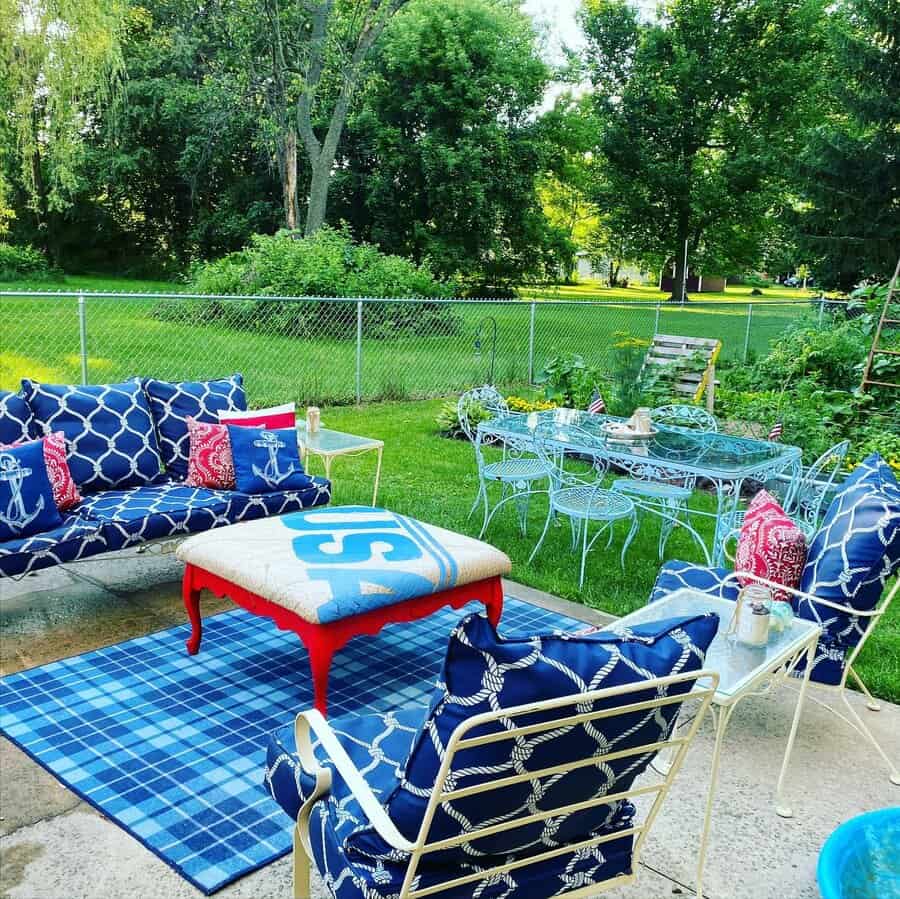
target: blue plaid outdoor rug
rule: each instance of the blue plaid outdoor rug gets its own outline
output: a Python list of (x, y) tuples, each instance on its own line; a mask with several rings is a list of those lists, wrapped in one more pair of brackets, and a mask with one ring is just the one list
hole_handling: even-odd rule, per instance
[[(188, 657), (184, 645), (190, 627), (180, 626), (0, 679), (0, 731), (82, 798), (127, 831), (207, 895), (287, 853), (291, 845), (291, 823), (262, 786), (267, 734), (313, 703), (306, 654), (295, 634), (279, 631), (267, 620), (237, 609), (206, 619), (200, 655)], [(462, 615), (483, 607), (473, 603), (462, 610), (445, 609), (417, 622), (386, 627), (377, 637), (358, 637), (335, 656), (330, 675), (329, 716), (424, 703), (440, 668), (451, 629)], [(507, 597), (501, 628), (503, 634), (529, 634), (584, 627), (579, 621)]]

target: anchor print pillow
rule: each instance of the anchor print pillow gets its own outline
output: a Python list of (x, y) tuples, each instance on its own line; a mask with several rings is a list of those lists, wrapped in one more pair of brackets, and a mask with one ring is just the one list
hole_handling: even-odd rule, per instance
[[(82, 498), (72, 477), (66, 455), (65, 437), (63, 432), (59, 431), (47, 435), (39, 440), (43, 445), (44, 457), (52, 487), (55, 503), (60, 512), (65, 511), (80, 502)], [(23, 440), (8, 445), (0, 444), (0, 450), (14, 448), (23, 445)]]
[(306, 489), (313, 483), (311, 478), (305, 473), (300, 459), (296, 432), (293, 428), (273, 429), (227, 425), (231, 445), (237, 489), (246, 493), (267, 493), (277, 491), (296, 491)]
[(15, 448), (0, 450), (0, 542), (28, 536), (55, 528), (62, 524), (62, 519), (57, 508), (44, 456), (42, 441), (34, 441)]

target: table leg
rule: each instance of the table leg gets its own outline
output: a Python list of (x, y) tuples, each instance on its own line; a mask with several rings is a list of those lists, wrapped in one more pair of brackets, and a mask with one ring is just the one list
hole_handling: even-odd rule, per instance
[(696, 889), (698, 899), (703, 899), (702, 882), (709, 837), (712, 809), (718, 777), (722, 745), (729, 720), (735, 706), (729, 705), (720, 708), (718, 712), (711, 708), (716, 730), (714, 749), (710, 769), (710, 778), (707, 799), (702, 827), (697, 867), (697, 884)]
[(488, 619), (495, 628), (499, 626), (500, 621), (502, 614), (504, 598), (502, 580), (500, 577), (495, 577), (492, 582), (489, 589), (489, 594), (482, 600), (486, 608)]
[(314, 691), (314, 706), (323, 716), (327, 716), (327, 704), (329, 671), (335, 648), (326, 634), (320, 634), (306, 641), (306, 645), (309, 655), (309, 659)]
[(806, 665), (798, 697), (787, 744), (776, 788), (775, 806), (777, 815), (783, 818), (793, 818), (793, 812), (790, 806), (783, 803), (782, 794), (783, 786), (793, 748), (812, 669), (815, 661), (815, 653), (818, 641), (818, 636), (811, 642), (806, 652)]
[(185, 642), (190, 655), (195, 655), (199, 650), (202, 637), (202, 621), (200, 613), (200, 590), (194, 588), (193, 577), (193, 568), (189, 563), (185, 569), (182, 584), (182, 597), (192, 628), (191, 637)]
[(374, 484), (372, 505), (374, 508), (377, 504), (377, 498), (379, 486), (382, 461), (383, 447), (377, 447), (377, 460)]
[[(721, 566), (724, 560), (724, 548), (725, 538), (731, 529), (735, 512), (740, 502), (740, 496), (743, 480), (727, 481), (715, 480), (717, 500), (717, 507), (714, 540), (712, 550), (712, 565)], [(726, 512), (727, 499), (726, 493), (729, 488), (732, 494), (730, 505)]]

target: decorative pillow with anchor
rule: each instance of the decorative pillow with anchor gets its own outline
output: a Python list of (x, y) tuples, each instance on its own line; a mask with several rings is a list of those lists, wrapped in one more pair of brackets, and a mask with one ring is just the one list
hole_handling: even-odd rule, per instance
[(0, 451), (0, 542), (28, 536), (55, 528), (63, 523), (56, 505), (41, 442), (35, 441), (21, 446)]
[(304, 490), (314, 482), (305, 472), (300, 459), (296, 432), (294, 428), (272, 429), (227, 425), (231, 444), (237, 489), (245, 493), (265, 493), (288, 490)]

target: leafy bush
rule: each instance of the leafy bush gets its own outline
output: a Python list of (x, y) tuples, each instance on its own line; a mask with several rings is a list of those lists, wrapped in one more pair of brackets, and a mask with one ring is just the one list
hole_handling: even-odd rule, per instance
[[(458, 416), (458, 401), (454, 400), (443, 403), (435, 420), (441, 435), (452, 438), (460, 438), (465, 436)], [(469, 421), (473, 427), (482, 421), (486, 421), (491, 418), (491, 414), (480, 402), (469, 400), (467, 405)]]
[(37, 280), (50, 280), (56, 276), (52, 270), (45, 256), (38, 250), (30, 246), (16, 246), (0, 241), (0, 282), (24, 279)]
[[(225, 295), (254, 295), (278, 297), (364, 297), (409, 298), (444, 297), (452, 295), (451, 287), (436, 280), (426, 264), (418, 265), (404, 258), (383, 253), (369, 244), (354, 244), (346, 230), (323, 228), (310, 238), (296, 239), (285, 231), (273, 236), (255, 235), (250, 247), (196, 267), (192, 287), (199, 293)], [(253, 300), (165, 301), (154, 312), (159, 319), (194, 324), (218, 323), (243, 329), (303, 337), (349, 338), (355, 335), (356, 309), (354, 304), (271, 299)], [(364, 326), (367, 337), (389, 337), (397, 333), (427, 335), (456, 333), (461, 325), (450, 307), (426, 302), (368, 304), (364, 308)]]
[(879, 453), (886, 461), (896, 475), (900, 476), (900, 434), (890, 432), (882, 430), (873, 430), (862, 433), (858, 442), (851, 448), (845, 460), (845, 467), (848, 472), (856, 467), (860, 462), (873, 452)]
[(544, 394), (546, 399), (560, 406), (572, 408), (586, 408), (591, 398), (594, 389), (603, 379), (598, 368), (587, 366), (582, 356), (575, 354), (560, 354), (549, 359), (540, 375), (536, 376), (535, 383), (544, 387)]

